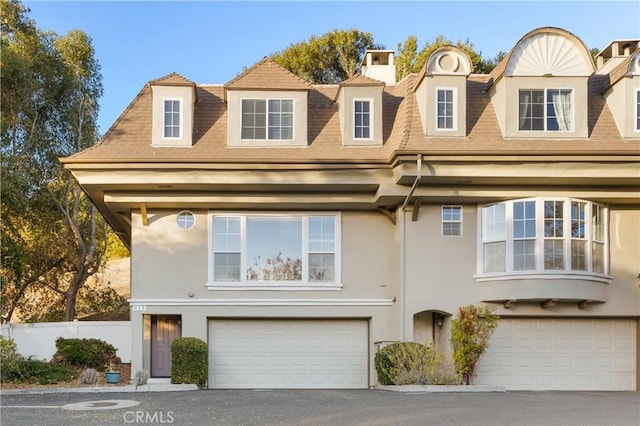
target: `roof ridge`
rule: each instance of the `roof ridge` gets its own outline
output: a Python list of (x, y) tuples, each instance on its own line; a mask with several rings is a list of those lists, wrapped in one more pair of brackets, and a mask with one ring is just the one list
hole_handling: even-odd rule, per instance
[(170, 79), (174, 78), (175, 79), (182, 80), (182, 83), (187, 83), (191, 85), (196, 85), (196, 83), (188, 79), (180, 74), (176, 72), (172, 72), (162, 77), (149, 81), (148, 84), (156, 84), (165, 82)]
[[(407, 78), (407, 86), (405, 89), (403, 96), (405, 102), (408, 102), (406, 107), (405, 116), (403, 122), (402, 137), (397, 150), (401, 150), (405, 148), (409, 141), (412, 124), (413, 109), (415, 100), (415, 95), (413, 90), (415, 82), (415, 74), (410, 74)], [(409, 82), (409, 77), (413, 79), (413, 81)]]
[[(296, 75), (266, 55), (263, 59), (258, 62), (235, 77), (235, 78), (224, 84), (224, 88), (230, 88), (260, 69), (265, 66), (271, 67), (273, 64), (277, 70), (287, 74), (287, 77), (298, 84), (307, 89), (311, 89), (312, 87), (310, 83)], [(293, 88), (296, 85), (292, 85)]]

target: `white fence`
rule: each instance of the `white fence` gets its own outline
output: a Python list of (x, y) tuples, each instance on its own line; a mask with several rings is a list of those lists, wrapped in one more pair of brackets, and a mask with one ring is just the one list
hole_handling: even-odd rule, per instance
[(4, 324), (0, 326), (0, 335), (12, 338), (16, 343), (18, 353), (26, 357), (33, 356), (39, 359), (50, 360), (56, 351), (55, 341), (58, 337), (71, 338), (95, 338), (103, 340), (113, 345), (117, 350), (117, 354), (121, 359), (123, 363), (131, 363), (131, 321), (111, 321), (107, 322), (93, 321), (79, 321), (75, 320), (71, 322), (64, 322), (17, 324)]

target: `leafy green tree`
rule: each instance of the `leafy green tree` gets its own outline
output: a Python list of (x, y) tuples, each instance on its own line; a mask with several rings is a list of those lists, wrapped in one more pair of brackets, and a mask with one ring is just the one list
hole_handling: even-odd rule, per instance
[(461, 374), (463, 379), (463, 384), (469, 385), (476, 372), (478, 362), (481, 356), (488, 347), (488, 342), (498, 324), (499, 317), (495, 314), (492, 306), (485, 306), (467, 305), (459, 308), (457, 317), (452, 320), (451, 339), (453, 347), (453, 351), (454, 361), (459, 374)]
[(396, 67), (396, 76), (398, 81), (411, 73), (418, 73), (423, 67), (432, 53), (437, 49), (443, 46), (450, 45), (456, 46), (466, 52), (469, 56), (473, 67), (472, 72), (477, 73), (488, 73), (495, 67), (496, 63), (492, 60), (484, 60), (481, 55), (481, 52), (477, 52), (473, 44), (468, 38), (464, 41), (459, 40), (455, 43), (441, 35), (437, 36), (433, 41), (426, 42), (422, 49), (418, 50), (418, 41), (416, 36), (411, 35), (402, 44), (398, 44), (398, 49), (397, 56), (394, 62)]
[(2, 74), (1, 94), (2, 98), (0, 141), (3, 220), (1, 224), (2, 276), (2, 312), (4, 321), (10, 321), (17, 309), (28, 310), (31, 304), (36, 311), (25, 312), (29, 316), (45, 318), (48, 312), (63, 312), (62, 319), (74, 319), (77, 295), (89, 276), (99, 269), (106, 242), (106, 225), (82, 191), (62, 168), (58, 159), (93, 145), (98, 140), (97, 126), (98, 100), (102, 93), (102, 79), (90, 38), (80, 30), (74, 30), (63, 36), (39, 30), (28, 16), (29, 9), (16, 0), (2, 0), (1, 47), (0, 69)]
[(366, 50), (383, 49), (383, 46), (375, 44), (373, 37), (370, 33), (354, 29), (346, 30), (340, 30), (336, 29), (319, 37), (315, 36), (310, 37), (309, 40), (290, 45), (288, 48), (270, 55), (275, 62), (299, 77), (311, 83), (323, 84), (338, 83), (355, 75), (359, 70)]

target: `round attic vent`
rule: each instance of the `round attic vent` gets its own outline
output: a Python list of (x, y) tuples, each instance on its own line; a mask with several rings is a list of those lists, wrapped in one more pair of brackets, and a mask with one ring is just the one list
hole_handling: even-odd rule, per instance
[(178, 227), (184, 230), (189, 230), (195, 226), (196, 219), (193, 213), (189, 211), (183, 211), (178, 214), (176, 220)]

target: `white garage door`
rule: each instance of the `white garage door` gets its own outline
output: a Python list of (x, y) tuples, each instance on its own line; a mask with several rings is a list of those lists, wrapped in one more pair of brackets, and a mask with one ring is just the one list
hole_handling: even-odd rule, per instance
[(368, 388), (368, 322), (364, 320), (266, 320), (211, 320), (209, 324), (209, 388)]
[(635, 390), (636, 382), (636, 322), (632, 320), (591, 319), (501, 319), (497, 328), (489, 343), (489, 349), (481, 359), (475, 384), (501, 385), (511, 390)]

